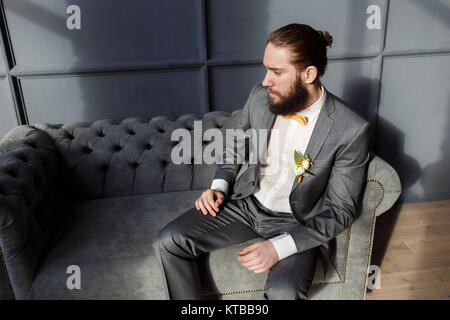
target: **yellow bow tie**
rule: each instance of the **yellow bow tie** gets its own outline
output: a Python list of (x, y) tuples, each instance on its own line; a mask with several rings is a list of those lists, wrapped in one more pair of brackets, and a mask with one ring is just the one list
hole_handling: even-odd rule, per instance
[(287, 119), (293, 119), (297, 121), (300, 125), (305, 126), (307, 125), (308, 121), (307, 117), (301, 115), (295, 114), (290, 114), (288, 115), (284, 115), (283, 117)]

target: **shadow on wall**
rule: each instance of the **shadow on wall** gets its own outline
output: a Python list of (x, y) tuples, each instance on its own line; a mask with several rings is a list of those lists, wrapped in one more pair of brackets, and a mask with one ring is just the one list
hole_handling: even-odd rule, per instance
[(410, 3), (415, 5), (420, 8), (425, 12), (430, 15), (435, 19), (440, 21), (447, 25), (450, 29), (450, 21), (449, 17), (450, 13), (450, 5), (443, 2), (447, 0), (434, 0), (432, 6), (430, 6), (428, 2), (421, 0), (409, 0)]
[(365, 77), (360, 77), (350, 82), (346, 83), (344, 90), (343, 97), (350, 97), (346, 99), (349, 106), (358, 113), (365, 119), (370, 122), (371, 130), (371, 146), (374, 146), (376, 118), (376, 107), (374, 100), (376, 101), (378, 94), (379, 80), (377, 79)]
[[(450, 192), (450, 168), (449, 164), (450, 154), (450, 145), (445, 137), (450, 137), (450, 92), (447, 99), (447, 106), (446, 125), (441, 136), (442, 142), (440, 149), (440, 159), (434, 163), (428, 165), (423, 169), (423, 173), (420, 178), (420, 182), (424, 190), (429, 190), (433, 193), (433, 190), (439, 190), (442, 192), (435, 194), (435, 200), (448, 199), (448, 195)], [(425, 127), (428, 124), (424, 123)]]
[(399, 175), (403, 191), (402, 195), (394, 206), (389, 210), (377, 218), (376, 223), (373, 247), (373, 254), (371, 260), (372, 265), (381, 266), (401, 210), (403, 201), (402, 197), (406, 190), (413, 185), (420, 179), (422, 171), (417, 160), (410, 156), (404, 153), (405, 145), (405, 134), (384, 118), (378, 116), (377, 129), (377, 135), (374, 143), (374, 152), (393, 167)]
[(382, 117), (378, 116), (377, 127), (377, 133), (374, 145), (374, 152), (391, 165), (397, 172), (400, 178), (403, 191), (399, 201), (403, 202), (407, 193), (409, 188), (415, 184), (420, 179), (422, 172), (418, 161), (414, 158), (404, 153), (405, 147), (405, 134), (388, 121)]

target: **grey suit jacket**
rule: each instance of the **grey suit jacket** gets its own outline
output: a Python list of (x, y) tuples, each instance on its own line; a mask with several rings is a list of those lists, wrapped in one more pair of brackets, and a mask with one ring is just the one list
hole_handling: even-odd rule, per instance
[[(366, 177), (367, 167), (369, 160), (369, 123), (345, 105), (343, 101), (327, 91), (327, 95), (305, 152), (310, 156), (314, 164), (309, 171), (315, 175), (304, 177), (300, 184), (294, 179), (289, 199), (291, 209), (299, 224), (288, 230), (295, 242), (298, 252), (302, 252), (317, 246), (323, 246), (323, 249), (328, 250), (328, 241), (332, 240), (352, 223), (355, 217), (356, 209)], [(255, 164), (225, 164), (219, 165), (214, 179), (224, 179), (228, 182), (230, 187), (228, 195), (232, 200), (249, 196), (254, 192), (259, 173), (260, 163)], [(237, 121), (237, 128), (245, 130), (250, 128), (259, 129), (268, 129), (272, 128), (276, 116), (269, 111), (268, 98), (268, 93), (262, 85), (258, 84), (253, 89)], [(226, 148), (223, 156), (227, 157), (226, 153), (230, 148)]]

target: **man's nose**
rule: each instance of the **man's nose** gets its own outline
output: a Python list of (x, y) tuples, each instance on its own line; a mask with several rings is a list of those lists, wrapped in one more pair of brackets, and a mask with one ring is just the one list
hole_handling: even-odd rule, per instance
[(266, 87), (270, 87), (273, 86), (273, 82), (270, 78), (268, 73), (266, 73), (265, 77), (262, 82), (262, 86)]

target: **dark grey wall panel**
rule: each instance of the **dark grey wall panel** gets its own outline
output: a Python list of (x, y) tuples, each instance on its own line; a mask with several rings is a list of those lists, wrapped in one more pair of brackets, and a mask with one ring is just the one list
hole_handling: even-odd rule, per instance
[(29, 122), (62, 123), (77, 121), (92, 121), (103, 118), (118, 119), (135, 116), (148, 117), (161, 115), (178, 116), (182, 113), (191, 113), (202, 114), (206, 112), (202, 102), (200, 86), (200, 73), (196, 70), (157, 72), (143, 73), (125, 73), (117, 75), (63, 76), (40, 78), (25, 78), (20, 81), (22, 86)]
[(18, 125), (15, 110), (11, 96), (11, 92), (9, 87), (9, 83), (6, 77), (0, 77), (0, 141), (7, 132), (13, 128)]
[(391, 51), (394, 50), (429, 50), (450, 49), (450, 0), (435, 0), (431, 1), (417, 0), (396, 0), (389, 3), (389, 10), (386, 41), (386, 49)]
[(262, 81), (265, 75), (265, 68), (261, 65), (253, 65), (251, 66), (239, 66), (217, 67), (211, 69), (210, 80), (212, 91), (212, 105), (214, 110), (231, 111), (242, 108), (248, 97), (253, 86), (257, 83)]
[(373, 123), (375, 122), (377, 108), (379, 83), (378, 76), (379, 65), (380, 61), (376, 58), (370, 59), (361, 59), (339, 60), (329, 62), (327, 69), (322, 82), (327, 89), (342, 99), (354, 110), (361, 114), (367, 120)]
[(427, 55), (404, 57), (386, 58), (384, 62), (382, 80), (383, 88), (381, 92), (377, 133), (376, 150), (379, 155), (391, 163), (399, 172), (404, 190), (403, 196), (408, 200), (430, 200), (441, 199), (450, 193), (450, 168), (448, 160), (450, 156), (450, 146), (448, 139), (450, 132), (450, 74), (441, 70), (450, 70), (450, 55)]
[[(15, 56), (19, 70), (38, 69), (52, 69), (60, 67), (80, 66), (87, 67), (112, 64), (129, 64), (165, 60), (199, 60), (201, 56), (200, 43), (201, 39), (200, 6), (198, 0), (187, 1), (183, 0), (152, 1), (136, 0), (122, 1), (94, 0), (3, 0)], [(78, 5), (81, 10), (81, 30), (69, 30), (66, 26), (66, 8), (70, 5)]]
[(336, 42), (329, 54), (342, 55), (349, 55), (375, 53), (381, 50), (383, 35), (384, 30), (370, 30), (365, 26), (368, 16), (366, 12), (368, 5), (379, 5), (383, 17), (388, 3), (383, 0), (317, 0), (313, 1), (305, 0), (218, 0), (210, 0), (209, 5), (210, 49), (212, 59), (223, 59), (236, 58), (253, 60), (262, 58), (266, 40), (270, 32), (288, 23), (303, 23), (308, 24), (319, 30), (328, 30)]

